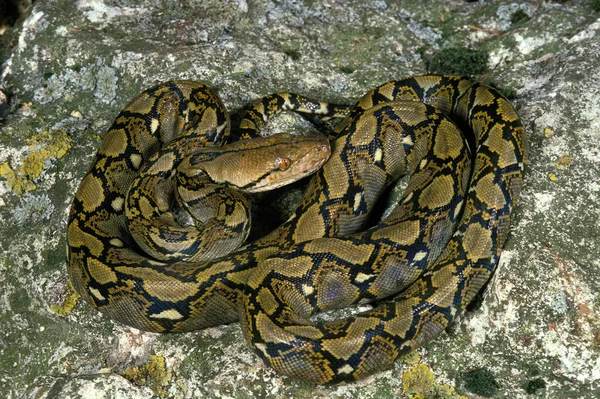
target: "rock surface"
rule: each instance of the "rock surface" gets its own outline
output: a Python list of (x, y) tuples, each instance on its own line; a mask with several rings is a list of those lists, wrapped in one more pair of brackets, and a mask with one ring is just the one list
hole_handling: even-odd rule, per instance
[[(0, 115), (0, 365), (0, 390), (10, 398), (181, 398), (214, 397), (382, 398), (503, 397), (600, 398), (600, 162), (600, 25), (598, 1), (530, 2), (522, 1), (441, 2), (242, 0), (189, 2), (40, 0), (34, 3), (26, 18), (3, 34), (13, 37), (0, 70), (0, 90), (9, 98)], [(329, 101), (350, 102), (375, 85), (403, 76), (426, 73), (428, 67), (443, 72), (482, 73), (512, 97), (529, 134), (530, 162), (518, 212), (498, 270), (481, 303), (430, 344), (399, 361), (391, 369), (360, 382), (332, 387), (316, 387), (283, 377), (266, 368), (245, 344), (237, 324), (180, 335), (159, 335), (140, 332), (110, 321), (68, 292), (65, 265), (65, 227), (70, 201), (103, 136), (119, 110), (136, 94), (157, 82), (175, 79), (201, 80), (217, 90), (229, 109), (235, 112), (264, 94), (289, 90)], [(457, 55), (463, 46), (472, 49), (459, 62), (483, 58), (486, 70), (456, 69), (442, 55)]]

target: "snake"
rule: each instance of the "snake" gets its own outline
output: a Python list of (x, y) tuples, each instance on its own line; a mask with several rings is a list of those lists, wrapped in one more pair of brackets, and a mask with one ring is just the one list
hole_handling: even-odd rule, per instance
[[(471, 79), (450, 75), (421, 75), (387, 82), (363, 95), (352, 107), (330, 104), (291, 93), (273, 93), (256, 102), (244, 115), (238, 128), (241, 140), (223, 145), (229, 136), (229, 117), (219, 97), (204, 84), (188, 81), (165, 82), (143, 92), (122, 110), (107, 133), (73, 200), (67, 226), (67, 267), (71, 283), (82, 298), (110, 318), (142, 330), (158, 332), (185, 332), (240, 320), (244, 336), (264, 363), (281, 373), (318, 385), (355, 381), (390, 367), (400, 356), (434, 339), (467, 307), (493, 275), (509, 232), (511, 218), (521, 190), (527, 157), (526, 135), (522, 122), (510, 102), (494, 88)], [(266, 236), (226, 253), (246, 239), (249, 222), (246, 200), (237, 191), (257, 192), (311, 175), (303, 197), (287, 221)], [(313, 136), (291, 136), (284, 133), (267, 137), (256, 137), (273, 115), (286, 111), (343, 118), (328, 140)], [(408, 176), (407, 188), (383, 213), (381, 199), (402, 176)], [(322, 312), (359, 304), (371, 308), (338, 319), (319, 316)]]

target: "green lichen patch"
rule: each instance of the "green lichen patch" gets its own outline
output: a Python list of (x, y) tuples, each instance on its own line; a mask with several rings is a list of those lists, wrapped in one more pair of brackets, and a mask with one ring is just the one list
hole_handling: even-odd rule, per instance
[(510, 19), (512, 24), (516, 24), (529, 18), (528, 14), (522, 9), (518, 9), (511, 15)]
[(147, 364), (140, 366), (135, 366), (123, 371), (120, 375), (137, 385), (149, 387), (156, 395), (162, 398), (167, 396), (167, 388), (172, 377), (172, 372), (167, 369), (165, 358), (162, 356), (152, 355), (150, 360)]
[(62, 158), (71, 147), (71, 138), (64, 129), (57, 129), (55, 130), (45, 130), (27, 139), (29, 153), (25, 156), (19, 168), (12, 167), (8, 161), (0, 164), (0, 178), (4, 179), (9, 190), (18, 196), (36, 189), (35, 180), (39, 178), (42, 173), (47, 166), (49, 160)]
[(515, 88), (511, 87), (502, 87), (498, 89), (501, 93), (503, 95), (508, 99), (511, 100), (517, 98), (517, 91)]
[(487, 65), (488, 55), (485, 51), (466, 48), (467, 47), (455, 47), (453, 48), (446, 48), (439, 51), (432, 56), (428, 63), (427, 68), (430, 73), (438, 73), (455, 74), (465, 76), (469, 76), (486, 73)]
[(489, 370), (485, 368), (475, 368), (463, 373), (462, 378), (465, 388), (471, 392), (486, 397), (492, 397), (497, 391), (500, 386), (496, 380), (494, 374)]
[(286, 44), (281, 47), (281, 50), (293, 60), (299, 60), (301, 56), (300, 46), (294, 43), (295, 44)]
[(536, 378), (534, 379), (529, 381), (524, 384), (524, 388), (527, 393), (530, 394), (536, 394), (540, 391), (546, 388), (546, 382), (541, 378)]

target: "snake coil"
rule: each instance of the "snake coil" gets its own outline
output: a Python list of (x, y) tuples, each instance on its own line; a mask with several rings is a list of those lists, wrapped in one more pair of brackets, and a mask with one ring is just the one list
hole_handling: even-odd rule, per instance
[[(204, 85), (183, 81), (169, 82), (143, 92), (121, 111), (102, 143), (91, 168), (77, 190), (68, 221), (68, 272), (76, 290), (85, 300), (111, 318), (146, 331), (181, 332), (241, 320), (243, 332), (265, 363), (285, 374), (316, 383), (334, 383), (362, 378), (390, 366), (398, 356), (434, 338), (473, 298), (495, 271), (510, 225), (511, 213), (521, 190), (526, 153), (525, 133), (520, 119), (508, 101), (494, 89), (471, 80), (453, 76), (424, 75), (386, 83), (362, 96), (336, 130), (328, 161), (329, 145), (318, 138), (291, 147), (306, 149), (318, 158), (270, 151), (281, 142), (261, 144), (259, 149), (248, 149), (245, 143), (197, 151), (199, 145), (219, 145), (230, 132), (227, 114), (219, 98)], [(302, 200), (289, 220), (269, 235), (225, 255), (221, 246), (236, 246), (248, 225), (242, 200), (212, 182), (259, 191), (288, 169), (295, 171), (284, 182), (310, 173), (325, 162), (312, 178)], [(291, 94), (273, 94), (256, 103), (241, 121), (242, 137), (254, 135), (273, 114), (286, 110), (334, 116), (349, 112), (344, 107), (326, 104)], [(366, 226), (381, 194), (404, 173), (411, 178), (398, 204), (376, 226)], [(317, 312), (373, 301), (374, 308), (341, 320), (315, 322), (312, 317)], [(250, 166), (270, 157), (276, 161), (268, 169), (257, 172)], [(211, 260), (194, 252), (206, 245), (216, 258)], [(224, 230), (208, 230), (215, 212)], [(230, 165), (237, 171), (233, 178), (220, 175)], [(195, 225), (207, 229), (208, 235), (196, 234)]]

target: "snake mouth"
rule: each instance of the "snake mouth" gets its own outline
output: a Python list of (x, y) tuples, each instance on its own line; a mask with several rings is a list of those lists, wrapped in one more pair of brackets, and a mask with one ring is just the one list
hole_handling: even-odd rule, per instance
[(321, 143), (308, 152), (296, 163), (298, 166), (298, 173), (308, 175), (313, 173), (322, 167), (325, 163), (331, 156), (331, 147), (329, 142), (330, 141), (326, 140)]
[(324, 137), (320, 136), (312, 137), (308, 137), (300, 143), (299, 142), (296, 158), (288, 169), (284, 170), (275, 170), (268, 176), (277, 181), (269, 184), (280, 186), (286, 185), (310, 175), (314, 173), (321, 168), (330, 157), (331, 153), (331, 149), (329, 141)]

